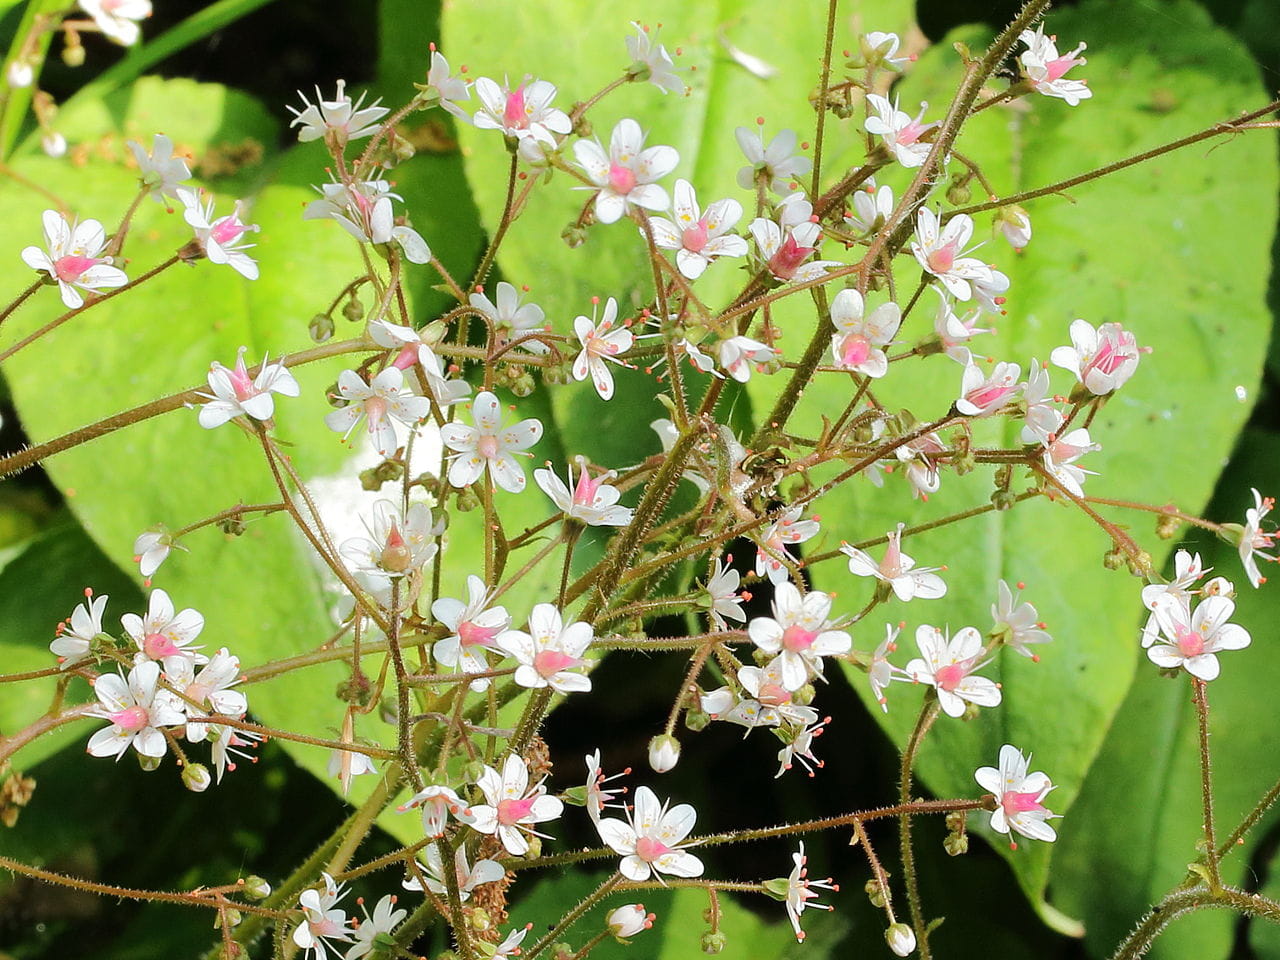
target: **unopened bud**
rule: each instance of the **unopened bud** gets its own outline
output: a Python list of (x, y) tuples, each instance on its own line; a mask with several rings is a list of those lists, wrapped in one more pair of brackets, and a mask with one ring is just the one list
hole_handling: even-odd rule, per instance
[(211, 783), (211, 777), (207, 767), (198, 763), (188, 763), (182, 767), (181, 777), (184, 786), (193, 792), (204, 792)]
[(949, 203), (956, 206), (962, 206), (968, 204), (973, 196), (969, 184), (969, 180), (967, 176), (962, 179), (956, 178), (949, 186), (946, 192), (946, 197)]
[(582, 246), (586, 239), (586, 229), (577, 224), (571, 224), (563, 230), (561, 236), (565, 243), (572, 249)]
[(243, 515), (238, 514), (226, 517), (218, 521), (217, 526), (220, 531), (226, 535), (231, 536), (240, 536), (245, 532), (246, 526)]
[(792, 694), (792, 702), (800, 706), (807, 706), (813, 703), (816, 696), (816, 691), (813, 683), (805, 683), (796, 691)]
[(460, 512), (469, 512), (474, 510), (480, 506), (480, 501), (479, 497), (471, 487), (459, 489), (455, 497), (456, 509)]
[(485, 932), (491, 929), (493, 925), (492, 921), (487, 911), (483, 907), (473, 907), (465, 913), (468, 924), (475, 932)]
[(951, 833), (944, 840), (944, 850), (948, 855), (953, 857), (962, 855), (968, 852), (969, 846), (969, 842), (968, 835), (963, 833)]
[(1130, 572), (1139, 577), (1148, 577), (1153, 571), (1152, 560), (1150, 554), (1145, 551), (1139, 551), (1136, 556), (1131, 556), (1126, 558)]
[(348, 406), (348, 401), (343, 397), (339, 391), (336, 381), (328, 387), (325, 394), (328, 402), (331, 407), (340, 409)]
[(723, 932), (719, 931), (708, 931), (702, 935), (700, 943), (702, 952), (708, 954), (718, 954), (722, 952), (727, 944), (727, 938)]
[(482, 761), (476, 759), (470, 760), (464, 764), (461, 772), (463, 777), (466, 782), (475, 783), (485, 773), (486, 767)]
[(990, 499), (996, 510), (1003, 511), (1011, 509), (1017, 503), (1017, 496), (1007, 489), (998, 489), (992, 492)]
[(245, 883), (243, 889), (244, 895), (249, 899), (255, 901), (265, 900), (271, 893), (271, 885), (262, 877), (254, 875), (245, 878)]
[(606, 916), (606, 928), (610, 935), (620, 940), (627, 937), (632, 937), (643, 931), (652, 927), (655, 916), (653, 913), (646, 913), (643, 904), (629, 904), (617, 908)]
[(7, 72), (7, 79), (10, 86), (16, 88), (22, 88), (29, 87), (34, 81), (34, 70), (30, 63), (20, 60), (16, 60), (10, 63)]
[(51, 158), (60, 158), (66, 154), (67, 148), (67, 142), (65, 138), (61, 133), (55, 132), (49, 132), (42, 137), (41, 142), (41, 146), (44, 152)]
[(84, 64), (86, 57), (86, 53), (82, 44), (77, 42), (73, 44), (70, 43), (63, 47), (61, 57), (65, 65), (72, 68), (77, 68)]
[(680, 755), (680, 745), (674, 736), (663, 734), (655, 737), (649, 742), (648, 757), (651, 768), (658, 773), (666, 773), (677, 765)]
[(308, 332), (313, 342), (322, 343), (333, 337), (335, 330), (335, 325), (329, 314), (323, 313), (317, 313), (310, 321), (308, 325)]
[(359, 475), (362, 488), (368, 491), (378, 491), (385, 483), (398, 481), (404, 475), (404, 467), (401, 462), (393, 460), (384, 460), (376, 466), (363, 471)]
[(534, 379), (530, 373), (526, 371), (521, 374), (512, 378), (510, 384), (510, 390), (517, 398), (524, 398), (532, 395), (536, 387)]
[(219, 930), (225, 923), (225, 927), (229, 929), (238, 926), (242, 920), (241, 912), (233, 908), (226, 908), (219, 911), (215, 918), (214, 928)]
[(893, 953), (900, 957), (907, 957), (916, 949), (916, 939), (913, 929), (907, 924), (899, 922), (888, 927), (885, 935), (886, 941)]
[(1109, 570), (1118, 570), (1126, 565), (1127, 559), (1123, 551), (1116, 546), (1104, 553), (1103, 562), (1104, 567)]
[(1182, 522), (1178, 517), (1169, 515), (1161, 515), (1156, 519), (1155, 531), (1158, 537), (1162, 539), (1173, 539), (1181, 528)]
[(871, 904), (876, 908), (883, 909), (885, 905), (886, 901), (884, 890), (879, 880), (872, 878), (867, 881), (864, 886), (864, 890)]
[(693, 707), (686, 710), (684, 716), (684, 724), (686, 728), (693, 732), (698, 732), (706, 728), (711, 722), (711, 716), (699, 707)]
[(345, 319), (352, 322), (357, 322), (364, 318), (364, 309), (362, 304), (357, 296), (353, 295), (343, 304), (342, 312)]

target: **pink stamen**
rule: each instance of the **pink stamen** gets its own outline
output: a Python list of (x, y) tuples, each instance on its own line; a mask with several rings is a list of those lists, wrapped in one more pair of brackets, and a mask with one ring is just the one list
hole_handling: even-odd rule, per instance
[(789, 234), (775, 254), (770, 258), (768, 266), (772, 274), (783, 279), (791, 279), (803, 261), (813, 253), (815, 248), (800, 246), (796, 241), (793, 235)]
[(510, 129), (528, 129), (528, 117), (526, 109), (523, 87), (518, 87), (508, 94), (503, 114), (504, 125)]
[(129, 732), (136, 732), (148, 726), (150, 719), (148, 710), (141, 706), (136, 705), (107, 715), (113, 724), (122, 729)]
[(64, 282), (73, 282), (77, 280), (88, 270), (97, 264), (105, 262), (105, 260), (75, 255), (67, 255), (54, 262), (55, 271), (58, 279)]
[(1001, 796), (1001, 805), (1006, 814), (1010, 816), (1022, 813), (1045, 810), (1040, 803), (1040, 793), (1008, 791)]
[(810, 648), (818, 636), (816, 632), (810, 631), (799, 625), (794, 624), (785, 628), (782, 639), (782, 646), (787, 650), (794, 652), (801, 652)]
[(609, 186), (615, 193), (626, 196), (637, 186), (637, 179), (634, 171), (629, 167), (614, 162), (610, 165), (608, 181)]
[(665, 854), (672, 852), (672, 849), (656, 838), (641, 836), (636, 843), (636, 855), (646, 862), (651, 863)]
[(699, 252), (707, 245), (709, 231), (704, 218), (692, 226), (685, 229), (682, 233), (682, 244), (685, 249), (695, 253)]
[(965, 668), (959, 664), (948, 664), (935, 672), (935, 681), (939, 689), (952, 692), (966, 677)]
[(471, 621), (463, 621), (458, 625), (457, 632), (461, 646), (465, 648), (477, 646), (487, 646), (499, 631), (496, 627), (491, 628), (481, 627)]
[(497, 804), (497, 819), (499, 823), (509, 826), (514, 825), (529, 817), (532, 808), (537, 798), (536, 796), (530, 796), (520, 799), (504, 799)]

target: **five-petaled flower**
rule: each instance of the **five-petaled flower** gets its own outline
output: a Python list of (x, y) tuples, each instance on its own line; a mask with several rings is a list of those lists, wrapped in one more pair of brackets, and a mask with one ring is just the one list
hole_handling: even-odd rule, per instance
[(651, 36), (649, 27), (633, 20), (630, 25), (636, 29), (635, 35), (627, 35), (624, 40), (627, 51), (633, 62), (628, 69), (628, 76), (636, 81), (649, 81), (665, 93), (686, 94), (689, 89), (676, 73), (673, 62), (665, 46), (657, 42), (657, 35), (660, 29), (654, 29)]
[(905, 524), (899, 523), (896, 530), (886, 534), (887, 546), (884, 557), (877, 565), (865, 551), (844, 543), (840, 550), (849, 558), (848, 570), (855, 575), (862, 577), (870, 576), (890, 586), (898, 599), (906, 602), (918, 597), (922, 599), (937, 599), (946, 594), (946, 584), (934, 571), (941, 568), (929, 567), (916, 568), (914, 559), (900, 550), (900, 543)]
[(883, 303), (865, 316), (863, 296), (855, 289), (850, 288), (839, 291), (831, 302), (830, 312), (831, 321), (837, 332), (831, 339), (833, 360), (836, 366), (874, 378), (883, 377), (888, 371), (888, 360), (883, 348), (889, 344), (901, 321), (900, 307), (892, 301)]
[(1261, 575), (1257, 562), (1257, 558), (1275, 562), (1278, 559), (1275, 555), (1261, 553), (1262, 549), (1274, 547), (1277, 537), (1276, 530), (1267, 531), (1262, 528), (1263, 519), (1273, 510), (1275, 500), (1270, 497), (1263, 498), (1257, 489), (1253, 487), (1254, 506), (1246, 510), (1246, 522), (1242, 530), (1238, 550), (1241, 561), (1251, 584), (1257, 589), (1267, 579)]
[(102, 619), (109, 596), (104, 594), (95, 598), (91, 589), (85, 589), (87, 603), (78, 604), (68, 620), (58, 625), (55, 638), (50, 644), (50, 650), (59, 660), (60, 669), (67, 669), (89, 658), (92, 644), (103, 631)]
[(177, 185), (192, 176), (186, 160), (173, 155), (173, 142), (169, 137), (158, 133), (153, 136), (153, 145), (150, 155), (137, 141), (129, 140), (127, 144), (136, 161), (141, 182), (155, 201), (163, 203), (166, 196), (178, 199)]
[(918, 115), (914, 119), (908, 114), (898, 109), (897, 101), (891, 103), (884, 97), (873, 93), (867, 95), (867, 101), (875, 112), (864, 121), (866, 132), (882, 137), (885, 146), (897, 162), (908, 169), (922, 166), (932, 147), (932, 143), (920, 139), (939, 124), (935, 123), (926, 124), (921, 122), (928, 105), (922, 102)]
[(1087, 45), (1082, 41), (1070, 54), (1059, 54), (1054, 36), (1045, 37), (1042, 24), (1034, 31), (1024, 30), (1018, 38), (1030, 48), (1019, 57), (1026, 81), (1035, 91), (1044, 95), (1062, 99), (1070, 106), (1078, 105), (1081, 100), (1092, 98), (1092, 91), (1084, 80), (1065, 78), (1065, 74), (1074, 67), (1085, 64), (1087, 60), (1077, 55), (1085, 50)]
[(470, 809), (454, 790), (445, 785), (428, 784), (405, 803), (397, 808), (399, 812), (417, 808), (421, 810), (421, 817), (425, 835), (429, 838), (436, 839), (444, 836), (448, 817), (452, 815), (461, 823), (472, 823), (473, 817)]
[(568, 469), (568, 485), (549, 469), (534, 470), (534, 479), (542, 490), (568, 518), (593, 526), (625, 526), (631, 522), (633, 510), (617, 503), (621, 495), (617, 488), (607, 482), (617, 477), (616, 471), (609, 470), (592, 477), (585, 458), (579, 455), (574, 458), (578, 468), (578, 478), (575, 484), (572, 465)]
[(673, 807), (660, 804), (655, 794), (645, 785), (636, 789), (634, 806), (628, 813), (627, 821), (604, 817), (597, 824), (599, 834), (606, 844), (623, 857), (618, 870), (626, 879), (641, 882), (648, 880), (652, 874), (664, 874), (684, 878), (700, 877), (704, 869), (701, 860), (679, 847), (694, 827), (697, 813), (690, 804), (679, 804)]
[(197, 663), (206, 663), (207, 659), (190, 646), (204, 628), (204, 617), (193, 608), (186, 608), (178, 613), (165, 590), (157, 589), (150, 594), (147, 613), (143, 618), (130, 612), (121, 616), (121, 624), (126, 633), (136, 644), (142, 655), (151, 660), (164, 660), (167, 672), (174, 672), (176, 659), (191, 658)]
[(521, 141), (532, 140), (552, 148), (556, 146), (555, 134), (566, 135), (572, 130), (571, 120), (564, 112), (549, 105), (557, 93), (557, 88), (547, 81), (537, 80), (523, 82), (512, 90), (506, 82), (501, 87), (490, 78), (480, 77), (475, 81), (474, 88), (481, 105), (471, 121), (477, 128), (501, 130), (505, 135)]
[(475, 426), (468, 426), (455, 421), (446, 424), (439, 430), (445, 446), (454, 451), (448, 475), (449, 482), (456, 487), (465, 487), (479, 479), (487, 467), (491, 479), (498, 487), (513, 493), (520, 493), (526, 486), (526, 477), (514, 454), (534, 445), (541, 438), (543, 430), (541, 422), (535, 418), (527, 418), (504, 430), (501, 425), (501, 409), (497, 398), (492, 392), (484, 391), (476, 396), (472, 409)]
[(338, 885), (328, 873), (321, 873), (324, 885), (323, 890), (313, 888), (303, 891), (299, 898), (304, 917), (302, 923), (293, 931), (292, 938), (296, 946), (309, 952), (312, 960), (327, 960), (329, 949), (337, 950), (330, 941), (351, 943), (352, 937), (345, 911), (335, 905), (345, 895), (346, 887)]
[(176, 191), (185, 208), (184, 219), (193, 229), (197, 246), (212, 263), (229, 265), (247, 279), (253, 280), (259, 277), (258, 263), (243, 252), (255, 245), (241, 241), (245, 233), (258, 231), (260, 227), (241, 221), (243, 201), (237, 199), (233, 213), (214, 219), (214, 199), (203, 204), (197, 192), (184, 187)]
[(159, 728), (180, 725), (185, 719), (178, 699), (167, 690), (159, 689), (160, 665), (153, 661), (144, 660), (130, 669), (127, 680), (119, 674), (102, 674), (95, 679), (94, 687), (99, 703), (87, 711), (87, 715), (110, 720), (112, 724), (95, 732), (87, 743), (87, 752), (96, 757), (115, 756), (118, 760), (131, 745), (142, 757), (159, 758), (165, 755), (167, 747), (165, 736)]
[(979, 661), (983, 652), (982, 638), (974, 627), (964, 627), (949, 639), (944, 632), (933, 626), (921, 625), (916, 631), (916, 642), (922, 657), (909, 661), (904, 670), (913, 680), (934, 686), (941, 709), (950, 717), (959, 717), (964, 713), (966, 702), (981, 706), (998, 706), (1002, 698), (999, 685), (989, 679), (972, 674), (985, 663)]
[(590, 624), (579, 621), (564, 625), (560, 611), (551, 603), (541, 603), (534, 606), (528, 621), (529, 632), (508, 629), (495, 639), (496, 645), (520, 662), (514, 674), (515, 683), (528, 688), (550, 688), (558, 693), (583, 692), (591, 689), (591, 678), (576, 670), (585, 663), (582, 656), (593, 640), (595, 635)]
[(839, 892), (839, 886), (833, 883), (830, 877), (820, 880), (809, 878), (803, 840), (799, 842), (799, 851), (793, 855), (793, 868), (787, 880), (785, 896), (785, 908), (794, 930), (798, 942), (803, 942), (806, 935), (802, 929), (800, 917), (804, 910), (814, 908), (828, 910), (835, 909), (830, 905), (811, 902), (819, 896), (818, 888)]
[(765, 146), (762, 127), (754, 132), (746, 127), (736, 127), (734, 136), (750, 165), (739, 169), (737, 176), (738, 185), (747, 190), (756, 190), (756, 183), (763, 182), (775, 193), (784, 196), (791, 193), (790, 183), (812, 170), (812, 159), (797, 153), (797, 136), (794, 130), (782, 129)]
[(772, 608), (773, 617), (756, 617), (748, 623), (748, 634), (753, 643), (767, 654), (776, 655), (780, 662), (780, 677), (787, 690), (796, 691), (813, 676), (821, 677), (823, 673), (821, 658), (846, 653), (851, 649), (852, 642), (848, 632), (834, 628), (828, 618), (832, 602), (831, 596), (818, 590), (802, 595), (794, 583), (785, 582), (776, 584)]
[[(431, 610), (434, 617), (452, 631), (450, 635), (438, 640), (432, 648), (432, 654), (438, 663), (465, 673), (483, 673), (490, 669), (483, 651), (494, 649), (494, 640), (510, 627), (511, 618), (503, 605), (490, 606), (491, 592), (480, 577), (470, 574), (467, 578), (468, 602), (450, 597), (441, 597), (432, 603)], [(471, 689), (478, 692), (487, 689), (491, 678), (481, 677), (470, 681)]]
[(430, 398), (416, 396), (405, 388), (403, 372), (392, 365), (381, 371), (368, 384), (355, 370), (345, 370), (340, 373), (337, 384), (339, 394), (348, 404), (325, 415), (325, 422), (329, 429), (343, 433), (343, 440), (347, 439), (360, 422), (367, 419), (367, 430), (376, 451), (386, 458), (398, 449), (393, 420), (412, 428), (430, 413)]
[(915, 238), (911, 243), (912, 253), (925, 271), (939, 279), (956, 300), (967, 302), (975, 296), (974, 283), (993, 283), (993, 269), (978, 259), (963, 255), (974, 230), (973, 219), (965, 214), (955, 214), (943, 224), (933, 210), (925, 206), (918, 211)]
[(680, 179), (675, 182), (673, 197), (674, 221), (663, 217), (650, 217), (649, 222), (655, 246), (676, 251), (676, 264), (682, 275), (691, 280), (697, 279), (717, 257), (744, 257), (748, 251), (746, 239), (730, 232), (741, 218), (744, 210), (738, 201), (731, 198), (713, 201), (704, 212), (699, 208), (694, 187), (686, 180)]
[(819, 260), (807, 261), (821, 243), (821, 227), (812, 220), (812, 205), (799, 193), (793, 193), (784, 198), (775, 209), (776, 220), (758, 217), (749, 225), (749, 230), (756, 242), (760, 258), (775, 279), (782, 282), (805, 282), (823, 276), (828, 268), (841, 265), (836, 261)]
[(363, 108), (364, 93), (353, 102), (345, 90), (345, 80), (338, 79), (333, 100), (325, 100), (316, 86), (316, 103), (312, 103), (299, 91), (304, 108), (286, 107), (295, 115), (289, 126), (299, 128), (298, 138), (301, 143), (323, 139), (332, 150), (340, 151), (350, 141), (370, 136), (379, 129), (380, 121), (389, 111), (377, 101)]
[(679, 160), (678, 151), (667, 145), (644, 148), (645, 135), (635, 120), (624, 117), (613, 129), (607, 154), (596, 140), (579, 139), (573, 146), (575, 158), (589, 179), (599, 190), (595, 199), (595, 216), (598, 221), (606, 224), (616, 222), (634, 206), (650, 210), (662, 210), (668, 206), (668, 194), (655, 182), (673, 171)]
[(1175, 594), (1166, 594), (1155, 599), (1153, 611), (1164, 639), (1155, 639), (1147, 651), (1149, 659), (1158, 666), (1169, 669), (1185, 668), (1191, 675), (1202, 681), (1211, 681), (1219, 675), (1220, 665), (1216, 654), (1222, 651), (1243, 649), (1251, 644), (1251, 636), (1245, 628), (1228, 622), (1235, 609), (1235, 602), (1224, 596), (1207, 596), (1191, 611), (1187, 602)]
[(995, 795), (997, 806), (991, 815), (990, 827), (997, 832), (1008, 835), (1011, 830), (1031, 839), (1050, 841), (1056, 840), (1056, 830), (1046, 821), (1057, 816), (1043, 806), (1042, 801), (1053, 788), (1051, 781), (1043, 772), (1028, 773), (1030, 758), (1023, 755), (1014, 745), (1006, 744), (1001, 747), (999, 755), (999, 767), (981, 767), (975, 773), (975, 779), (981, 787)]
[(198, 394), (208, 401), (198, 407), (198, 420), (201, 426), (210, 429), (220, 426), (237, 416), (244, 415), (260, 421), (270, 420), (274, 412), (273, 392), (288, 397), (300, 396), (300, 387), (295, 378), (282, 363), (268, 363), (265, 356), (256, 377), (250, 377), (244, 359), (247, 348), (242, 346), (238, 351), (234, 368), (229, 369), (216, 360), (211, 364), (207, 379), (211, 393)]
[(558, 818), (563, 811), (563, 803), (559, 798), (547, 795), (541, 780), (530, 788), (528, 771), (525, 761), (517, 755), (511, 754), (504, 760), (502, 773), (487, 765), (476, 782), (488, 803), (471, 806), (474, 821), (471, 827), (480, 833), (495, 834), (508, 852), (515, 856), (522, 856), (529, 851), (529, 843), (523, 833), (537, 833), (530, 825)]
[(624, 326), (614, 330), (617, 319), (617, 302), (612, 296), (606, 300), (603, 314), (598, 323), (593, 316), (598, 299), (593, 300), (593, 314), (592, 319), (580, 314), (574, 321), (575, 333), (582, 347), (573, 364), (572, 373), (575, 380), (581, 381), (590, 376), (600, 397), (608, 401), (614, 394), (613, 374), (606, 361), (626, 366), (624, 362), (618, 359), (618, 355), (631, 348), (634, 342), (634, 335)]
[(105, 232), (100, 222), (92, 219), (69, 223), (58, 211), (46, 210), (42, 217), (47, 249), (31, 246), (22, 249), (21, 256), (28, 267), (49, 274), (49, 283), (57, 283), (64, 306), (74, 309), (83, 306), (84, 299), (80, 290), (95, 293), (99, 290), (120, 287), (128, 282), (127, 274), (113, 265), (112, 256), (100, 256), (106, 245)]
[(368, 575), (374, 584), (389, 584), (390, 580), (406, 576), (419, 569), (433, 558), (437, 550), (432, 512), (426, 503), (414, 502), (402, 516), (400, 508), (390, 501), (381, 498), (373, 504), (371, 521), (364, 521), (368, 536), (348, 539), (340, 545), (340, 553), (355, 565), (352, 570)]
[(756, 576), (767, 576), (774, 585), (785, 582), (789, 577), (789, 570), (785, 561), (790, 558), (784, 545), (790, 543), (795, 544), (807, 541), (820, 532), (820, 524), (816, 518), (802, 519), (803, 506), (796, 506), (788, 509), (773, 523), (759, 535), (755, 567)]
[(1052, 363), (1075, 374), (1082, 385), (1093, 395), (1105, 396), (1120, 388), (1132, 375), (1138, 365), (1140, 354), (1150, 349), (1137, 347), (1135, 335), (1116, 322), (1103, 323), (1096, 329), (1083, 319), (1076, 319), (1070, 326), (1071, 346), (1061, 346), (1053, 349), (1050, 355)]

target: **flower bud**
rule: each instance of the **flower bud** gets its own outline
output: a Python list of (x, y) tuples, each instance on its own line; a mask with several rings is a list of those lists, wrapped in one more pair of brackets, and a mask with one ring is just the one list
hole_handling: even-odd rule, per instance
[(216, 527), (223, 533), (228, 536), (233, 536), (237, 537), (243, 535), (246, 529), (246, 524), (242, 514), (225, 517), (217, 522)]
[(708, 931), (702, 935), (700, 943), (702, 952), (708, 954), (718, 954), (722, 952), (727, 944), (727, 938), (723, 932), (719, 931)]
[(330, 339), (334, 335), (335, 326), (331, 317), (325, 313), (316, 313), (308, 324), (308, 333), (314, 343), (322, 343)]
[(575, 249), (583, 245), (586, 239), (586, 230), (577, 224), (571, 224), (562, 231), (561, 237), (564, 241), (571, 249)]
[(219, 930), (225, 922), (226, 928), (230, 929), (239, 925), (242, 920), (242, 916), (241, 912), (233, 908), (229, 908), (220, 911), (215, 917), (214, 928)]
[(245, 896), (249, 899), (255, 901), (265, 900), (271, 893), (272, 888), (268, 882), (262, 877), (255, 875), (251, 875), (245, 879), (243, 890)]
[(76, 68), (84, 64), (86, 57), (86, 53), (82, 44), (76, 42), (65, 45), (61, 53), (61, 57), (65, 65), (72, 68)]
[(686, 710), (684, 714), (684, 724), (686, 728), (693, 732), (698, 732), (706, 728), (711, 723), (711, 716), (699, 706), (695, 706)]
[(900, 957), (909, 956), (916, 948), (916, 938), (914, 932), (910, 926), (904, 923), (898, 922), (889, 927), (885, 935), (886, 941), (893, 953)]
[(455, 500), (457, 510), (464, 513), (474, 510), (480, 506), (480, 500), (478, 494), (470, 487), (459, 489), (456, 495)]
[(1203, 596), (1221, 596), (1234, 600), (1235, 592), (1233, 583), (1225, 577), (1218, 576), (1212, 578), (1203, 585), (1202, 590)]
[(60, 158), (66, 154), (67, 148), (67, 142), (65, 138), (61, 133), (55, 132), (49, 132), (44, 135), (41, 140), (41, 146), (44, 152), (51, 158)]
[(357, 322), (364, 318), (364, 309), (362, 304), (357, 296), (353, 295), (343, 305), (342, 312), (345, 319), (352, 322)]
[(141, 769), (146, 772), (151, 772), (159, 768), (163, 759), (159, 757), (148, 757), (138, 753), (137, 760)]
[(472, 930), (482, 933), (492, 929), (493, 925), (491, 917), (485, 909), (481, 907), (475, 906), (465, 912), (468, 924)]
[(1159, 538), (1167, 540), (1175, 538), (1183, 522), (1178, 517), (1167, 515), (1161, 515), (1156, 519), (1155, 532)]
[(680, 754), (680, 745), (677, 739), (670, 735), (661, 735), (653, 738), (650, 742), (648, 752), (648, 757), (651, 768), (658, 773), (664, 773), (674, 768), (678, 763)]
[(876, 878), (871, 878), (864, 885), (864, 890), (871, 904), (877, 908), (882, 909), (884, 908), (886, 901), (884, 890), (880, 882)]
[(1104, 554), (1103, 561), (1103, 566), (1109, 570), (1118, 570), (1126, 565), (1126, 558), (1124, 553), (1119, 547), (1113, 547)]
[(1150, 554), (1145, 551), (1139, 551), (1136, 556), (1126, 558), (1130, 572), (1136, 576), (1143, 577), (1149, 576), (1153, 571), (1152, 560)]
[(643, 931), (652, 927), (655, 915), (651, 913), (646, 913), (643, 904), (628, 904), (613, 910), (606, 918), (606, 928), (610, 935), (621, 941), (625, 942), (623, 938), (634, 936)]
[(961, 178), (957, 177), (946, 190), (946, 197), (949, 203), (956, 206), (963, 206), (970, 202), (972, 195), (968, 177)]
[(211, 783), (211, 777), (207, 767), (198, 763), (188, 763), (182, 768), (181, 776), (184, 787), (193, 792), (204, 792)]
[(7, 72), (7, 79), (10, 86), (14, 88), (22, 88), (29, 87), (34, 81), (34, 70), (30, 63), (20, 60), (16, 60), (10, 63)]
[(948, 855), (953, 857), (962, 855), (968, 852), (969, 844), (968, 834), (963, 833), (951, 833), (944, 840), (944, 850)]

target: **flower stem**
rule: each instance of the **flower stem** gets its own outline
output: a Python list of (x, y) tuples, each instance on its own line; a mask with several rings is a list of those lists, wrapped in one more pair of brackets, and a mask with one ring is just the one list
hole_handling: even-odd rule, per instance
[[(916, 934), (921, 960), (929, 960), (931, 953), (928, 941), (928, 931), (919, 892), (918, 881), (911, 835), (911, 817), (907, 812), (899, 813), (900, 854), (912, 926)], [(927, 697), (902, 755), (900, 771), (900, 801), (905, 806), (910, 804), (914, 763), (921, 743), (938, 715), (940, 705), (935, 697)]]
[(1198, 724), (1203, 814), (1204, 848), (1204, 860), (1208, 873), (1210, 889), (1215, 892), (1222, 887), (1218, 861), (1219, 857), (1215, 834), (1209, 738), (1209, 706), (1207, 698), (1207, 683), (1196, 677), (1192, 677), (1192, 681)]
[(527, 951), (522, 956), (522, 960), (533, 960), (596, 903), (609, 893), (623, 878), (621, 874), (615, 872), (573, 908), (545, 935)]

